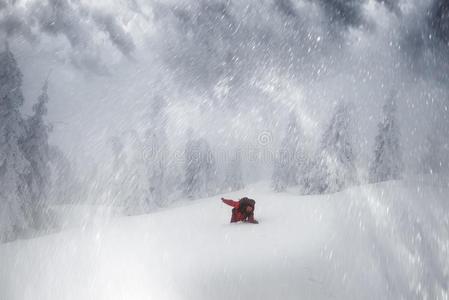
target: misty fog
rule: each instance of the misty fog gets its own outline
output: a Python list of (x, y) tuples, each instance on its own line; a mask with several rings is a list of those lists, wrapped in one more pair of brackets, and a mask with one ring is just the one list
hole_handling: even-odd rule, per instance
[(65, 150), (71, 158), (82, 162), (101, 159), (107, 151), (107, 139), (131, 129), (141, 132), (151, 124), (146, 115), (149, 104), (155, 95), (165, 96), (169, 104), (169, 137), (174, 148), (182, 140), (188, 127), (193, 126), (197, 135), (206, 136), (216, 148), (226, 148), (241, 143), (256, 143), (259, 132), (270, 131), (274, 143), (278, 142), (289, 110), (297, 110), (306, 134), (312, 143), (318, 140), (333, 107), (340, 101), (352, 102), (360, 150), (362, 169), (371, 154), (371, 146), (384, 99), (391, 89), (398, 90), (402, 133), (408, 170), (415, 173), (424, 150), (426, 137), (444, 117), (447, 94), (448, 15), (446, 3), (442, 1), (156, 1), (145, 3), (134, 1), (96, 1), (95, 5), (80, 1), (19, 1), (15, 5), (6, 1), (2, 8), (1, 28), (4, 39), (8, 40), (24, 75), (25, 109), (32, 106), (49, 71), (49, 121), (54, 126), (50, 140)]
[[(405, 199), (396, 193), (406, 184), (419, 195), (411, 194), (412, 199), (425, 199), (421, 191), (433, 185), (438, 208), (448, 188), (449, 142), (449, 2), (444, 0), (99, 0), (0, 0), (0, 189), (0, 241), (11, 243), (57, 233), (68, 229), (108, 223), (115, 217), (150, 215), (202, 202), (201, 198), (242, 197), (249, 191), (268, 199), (296, 197), (299, 203), (316, 196), (318, 208), (305, 207), (314, 211), (331, 207), (326, 199), (354, 198), (356, 202), (336, 204), (338, 214), (352, 214), (354, 205), (362, 211), (368, 207), (379, 215), (388, 199)], [(447, 298), (449, 274), (435, 267), (433, 259), (445, 257), (449, 248), (439, 251), (429, 249), (429, 273), (422, 272), (424, 291), (418, 289), (415, 281), (393, 282), (394, 274), (387, 267), (388, 253), (378, 268), (393, 288), (386, 288), (388, 297)], [(438, 243), (448, 236), (447, 210), (442, 209), (445, 217), (420, 221), (439, 231)], [(398, 209), (399, 223), (406, 219), (399, 207), (409, 207), (401, 202), (390, 210)], [(156, 214), (154, 228), (164, 227), (166, 220)], [(0, 288), (14, 286), (1, 279), (10, 277), (5, 271), (0, 277)], [(390, 248), (373, 238), (376, 249)], [(192, 294), (180, 293), (180, 299), (195, 298)], [(370, 200), (363, 203), (353, 191)], [(155, 299), (177, 298), (166, 294)], [(364, 298), (367, 293), (351, 294)], [(297, 208), (307, 218), (311, 215)]]

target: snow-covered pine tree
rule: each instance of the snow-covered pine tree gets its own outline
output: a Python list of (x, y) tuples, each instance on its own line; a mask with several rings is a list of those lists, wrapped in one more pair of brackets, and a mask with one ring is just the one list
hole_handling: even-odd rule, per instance
[(201, 160), (201, 167), (203, 176), (202, 183), (203, 189), (205, 192), (205, 196), (209, 196), (217, 193), (216, 174), (216, 161), (214, 155), (210, 146), (207, 140), (201, 137), (198, 141), (198, 147), (200, 151), (202, 159)]
[(433, 116), (432, 125), (427, 135), (426, 142), (424, 145), (423, 154), (421, 161), (421, 168), (424, 173), (431, 174), (436, 174), (449, 171), (449, 114), (448, 107), (449, 99), (442, 102)]
[(112, 171), (115, 173), (120, 171), (125, 163), (126, 159), (126, 157), (124, 153), (124, 147), (123, 143), (120, 138), (121, 137), (115, 136), (114, 136), (109, 139), (109, 144), (110, 144), (113, 157)]
[(328, 191), (329, 183), (328, 181), (329, 177), (329, 171), (327, 166), (327, 162), (322, 152), (318, 152), (313, 155), (305, 161), (305, 170), (302, 178), (303, 194), (320, 194), (324, 193)]
[(165, 174), (166, 176), (167, 166), (168, 142), (166, 131), (167, 118), (166, 107), (167, 105), (166, 101), (163, 97), (157, 96), (153, 98), (153, 100), (149, 116), (150, 127), (146, 130), (144, 138), (144, 156), (148, 174), (149, 186), (151, 197), (155, 204), (163, 207), (167, 199)]
[(145, 161), (145, 157), (144, 146), (136, 131), (132, 130), (126, 133), (127, 142), (125, 144), (125, 151), (127, 159), (126, 167), (123, 178), (123, 195), (122, 199), (125, 213), (132, 215), (133, 214), (137, 214), (146, 213), (154, 209), (155, 204), (151, 196), (148, 177), (148, 170)]
[(110, 174), (107, 179), (107, 183), (106, 184), (110, 186), (107, 190), (107, 194), (108, 200), (115, 205), (118, 206), (124, 205), (123, 198), (124, 200), (124, 195), (128, 192), (124, 184), (128, 169), (127, 168), (127, 158), (126, 154), (124, 150), (125, 148), (122, 139), (118, 136), (112, 136), (108, 141), (109, 146), (110, 144), (112, 155), (112, 162)]
[(204, 138), (196, 139), (190, 137), (186, 145), (185, 152), (185, 164), (184, 168), (185, 172), (184, 193), (188, 198), (192, 199), (204, 197), (211, 195), (212, 193), (216, 191), (215, 183), (216, 175), (216, 168), (215, 159), (208, 143)]
[(25, 157), (30, 163), (30, 172), (27, 177), (27, 181), (31, 195), (31, 199), (33, 207), (33, 218), (34, 226), (38, 228), (44, 227), (48, 225), (48, 221), (46, 217), (46, 201), (48, 196), (50, 180), (49, 152), (48, 135), (50, 127), (45, 123), (44, 118), (47, 112), (46, 106), (49, 98), (47, 92), (48, 82), (46, 81), (43, 87), (37, 103), (33, 105), (33, 110), (34, 114), (26, 120), (26, 134), (21, 144)]
[(427, 174), (437, 174), (449, 170), (449, 135), (446, 127), (440, 125), (435, 127), (432, 132), (427, 135), (425, 147), (425, 151), (421, 160), (421, 167), (423, 172)]
[(57, 146), (51, 145), (49, 147), (49, 156), (50, 180), (49, 199), (55, 203), (61, 204), (74, 203), (77, 201), (82, 191), (81, 184), (76, 176), (69, 160), (61, 150)]
[(281, 147), (274, 163), (272, 178), (272, 185), (275, 191), (281, 192), (290, 186), (294, 186), (304, 183), (304, 178), (306, 165), (304, 144), (305, 140), (300, 126), (298, 123), (296, 112), (292, 111), (289, 116), (289, 121), (287, 127), (286, 133), (281, 143)]
[(185, 151), (184, 156), (185, 154), (184, 170), (185, 168), (184, 194), (189, 198), (194, 198), (200, 191), (200, 173), (201, 171), (199, 155), (197, 147), (196, 141), (190, 137), (186, 144)]
[(401, 179), (403, 168), (402, 153), (400, 147), (400, 130), (396, 115), (397, 107), (397, 93), (393, 91), (390, 94), (383, 107), (383, 112), (384, 116), (382, 121), (378, 125), (378, 133), (375, 139), (374, 150), (374, 158), (370, 165), (369, 174), (369, 181), (372, 183), (390, 180)]
[(241, 152), (238, 148), (234, 154), (231, 158), (226, 168), (225, 178), (223, 186), (223, 190), (227, 192), (241, 190), (244, 186), (242, 176), (242, 163)]
[[(338, 104), (328, 127), (324, 132), (321, 143), (321, 170), (319, 174), (327, 174), (327, 185), (326, 192), (332, 192), (339, 191), (347, 187), (358, 183), (355, 162), (355, 156), (353, 148), (350, 105), (345, 103)], [(325, 168), (323, 165), (325, 162)]]
[(0, 54), (0, 242), (8, 240), (15, 239), (20, 232), (28, 228), (31, 224), (31, 201), (29, 187), (26, 180), (30, 173), (30, 164), (21, 149), (20, 145), (20, 141), (25, 135), (25, 123), (19, 111), (24, 101), (23, 95), (21, 90), (22, 80), (22, 75), (15, 59), (7, 44), (5, 51)]

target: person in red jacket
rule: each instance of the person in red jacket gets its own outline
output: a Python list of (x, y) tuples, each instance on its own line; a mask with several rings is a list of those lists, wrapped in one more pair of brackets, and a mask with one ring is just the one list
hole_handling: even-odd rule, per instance
[(241, 221), (251, 223), (258, 224), (258, 221), (254, 219), (255, 200), (245, 197), (237, 201), (230, 199), (220, 198), (224, 203), (233, 207), (232, 212), (231, 223)]

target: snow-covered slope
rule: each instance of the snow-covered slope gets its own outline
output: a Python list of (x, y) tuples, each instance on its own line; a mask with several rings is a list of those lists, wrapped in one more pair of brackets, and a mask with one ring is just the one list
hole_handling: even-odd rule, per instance
[(432, 181), (410, 180), (357, 187), (337, 194), (321, 196), (298, 196), (293, 193), (272, 193), (264, 182), (251, 186), (240, 192), (224, 195), (233, 198), (249, 196), (257, 200), (256, 217), (261, 224), (229, 224), (230, 208), (219, 201), (220, 196), (184, 203), (177, 207), (142, 216), (113, 218), (106, 222), (95, 222), (83, 228), (72, 228), (60, 233), (34, 239), (18, 241), (0, 246), (0, 300), (30, 299), (34, 300), (91, 299), (334, 299), (448, 299), (449, 265), (449, 210), (448, 189)]

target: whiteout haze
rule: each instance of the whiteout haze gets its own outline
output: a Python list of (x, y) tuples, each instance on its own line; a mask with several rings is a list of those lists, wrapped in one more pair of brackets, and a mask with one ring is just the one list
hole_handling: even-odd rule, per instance
[[(444, 0), (153, 0), (98, 1), (70, 0), (0, 0), (0, 299), (304, 299), (449, 299), (449, 143), (449, 2)], [(229, 224), (230, 210), (219, 199), (246, 197), (255, 198), (257, 224)]]

